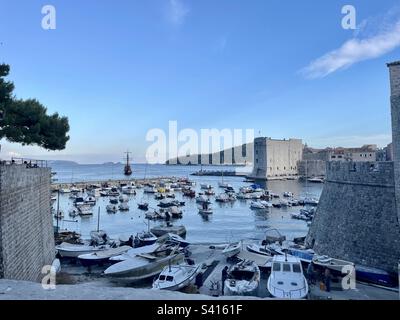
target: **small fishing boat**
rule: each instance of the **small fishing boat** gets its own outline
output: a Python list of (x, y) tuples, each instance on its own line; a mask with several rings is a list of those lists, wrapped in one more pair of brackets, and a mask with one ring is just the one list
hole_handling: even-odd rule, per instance
[(216, 202), (225, 203), (229, 202), (231, 201), (229, 195), (228, 195), (225, 193), (221, 194), (216, 197)]
[(268, 291), (273, 297), (283, 299), (302, 299), (308, 296), (308, 284), (303, 274), (302, 266), (300, 260), (296, 257), (288, 255), (278, 255), (273, 257), (271, 274), (268, 279), (267, 286)]
[(308, 179), (308, 182), (313, 183), (324, 183), (324, 179), (322, 178), (314, 177), (316, 178), (312, 178)]
[(72, 193), (71, 192), (71, 190), (67, 188), (62, 188), (58, 191), (62, 194)]
[(200, 184), (201, 189), (203, 190), (207, 190), (212, 189), (212, 186), (208, 184)]
[(79, 212), (79, 215), (82, 216), (92, 216), (93, 214), (93, 212), (91, 206), (85, 205), (83, 205), (78, 208)]
[(167, 211), (171, 216), (174, 219), (178, 219), (182, 218), (183, 214), (183, 211), (181, 210), (176, 206), (171, 206), (173, 207), (170, 207)]
[(128, 195), (136, 195), (136, 191), (135, 188), (137, 188), (133, 185), (129, 186), (126, 186), (122, 187), (122, 193)]
[(115, 213), (119, 210), (118, 209), (117, 205), (110, 204), (106, 206), (106, 211), (109, 213)]
[(287, 198), (291, 198), (295, 196), (294, 195), (292, 192), (285, 192), (284, 191), (283, 196)]
[(161, 193), (157, 193), (156, 195), (155, 193), (154, 199), (157, 200), (161, 200), (165, 199), (165, 196)]
[(210, 203), (206, 202), (203, 202), (201, 206), (200, 208), (199, 206), (199, 214), (208, 215), (213, 214), (213, 211), (211, 207), (210, 208)]
[(181, 265), (166, 266), (158, 277), (153, 283), (152, 288), (158, 290), (167, 290), (176, 291), (186, 287), (193, 281), (201, 270), (201, 265), (191, 265), (183, 264)]
[(164, 200), (161, 200), (157, 206), (161, 208), (169, 208), (173, 206), (174, 206), (174, 204), (171, 200), (167, 199), (162, 199)]
[(81, 265), (85, 266), (100, 265), (105, 263), (109, 261), (111, 257), (114, 257), (122, 254), (126, 252), (132, 248), (129, 246), (122, 246), (120, 247), (107, 249), (107, 250), (92, 252), (93, 253), (82, 254), (78, 256), (78, 260), (83, 264)]
[(302, 202), (305, 204), (303, 205), (316, 206), (320, 203), (319, 202), (317, 199), (308, 197), (303, 199), (302, 198)]
[(114, 197), (113, 197), (108, 201), (112, 204), (118, 204), (119, 202), (118, 198)]
[(267, 210), (269, 207), (265, 205), (265, 204), (260, 201), (252, 201), (250, 205), (250, 208), (253, 210)]
[(104, 273), (107, 277), (111, 277), (123, 281), (125, 280), (130, 282), (149, 278), (161, 273), (165, 266), (182, 263), (184, 259), (184, 254), (180, 252), (178, 246), (174, 247), (168, 246), (162, 246), (150, 253), (141, 253), (136, 255), (121, 262), (116, 263), (105, 270)]
[(171, 233), (168, 233), (158, 238), (158, 243), (171, 243), (178, 244), (180, 247), (185, 248), (189, 246), (190, 244), (190, 242), (175, 234)]
[(232, 266), (228, 271), (228, 277), (225, 281), (225, 295), (244, 296), (248, 296), (255, 295), (259, 286), (260, 282), (260, 270), (258, 266), (252, 261), (248, 261), (244, 260)]
[(138, 203), (138, 209), (145, 211), (147, 211), (149, 207), (149, 204), (145, 202), (140, 202), (142, 203)]
[(211, 201), (204, 195), (199, 195), (196, 199), (196, 203), (200, 203), (200, 204), (204, 203), (211, 204)]
[(215, 194), (214, 190), (211, 188), (212, 189), (208, 189), (205, 191), (205, 195), (210, 196), (214, 196)]
[(63, 243), (55, 247), (60, 257), (76, 258), (81, 255), (91, 253), (102, 251), (106, 250), (110, 248), (108, 245), (97, 246), (93, 246), (76, 244)]
[(151, 245), (133, 248), (129, 249), (127, 252), (116, 256), (110, 257), (110, 261), (118, 262), (128, 260), (126, 259), (132, 258), (139, 254), (148, 253), (150, 253), (154, 251), (161, 246), (157, 243)]
[(119, 200), (119, 202), (126, 203), (124, 202), (129, 202), (129, 197), (125, 195), (120, 195)]
[(153, 233), (144, 231), (139, 233), (136, 236), (139, 241), (139, 245), (142, 246), (146, 246), (154, 244), (157, 240), (158, 239)]
[(157, 189), (154, 187), (153, 187), (148, 186), (144, 188), (144, 193), (154, 194), (157, 193)]
[(225, 257), (230, 258), (234, 256), (235, 256), (240, 253), (241, 249), (241, 242), (237, 242), (235, 243), (231, 243), (226, 246), (223, 250), (222, 252)]
[(164, 235), (164, 234), (171, 233), (176, 234), (182, 237), (184, 237), (186, 234), (186, 228), (183, 226), (173, 226), (172, 224), (168, 223), (166, 225), (162, 225), (154, 227), (150, 230), (152, 233), (158, 237), (160, 237)]
[(112, 188), (108, 191), (107, 195), (111, 197), (119, 197), (120, 194), (117, 188), (115, 187), (110, 187)]
[(341, 275), (342, 271), (345, 266), (354, 266), (354, 263), (348, 261), (332, 258), (328, 256), (324, 255), (314, 255), (312, 260), (313, 264), (317, 267), (323, 268), (327, 268), (336, 273)]
[(266, 245), (252, 244), (250, 244), (246, 246), (247, 251), (261, 255), (266, 256), (271, 256), (276, 253), (275, 252), (269, 249), (270, 248)]
[(84, 200), (84, 204), (87, 205), (94, 206), (96, 203), (96, 198), (91, 196), (89, 196)]
[(120, 211), (129, 211), (130, 208), (128, 204), (124, 202), (125, 203), (121, 203), (118, 207)]

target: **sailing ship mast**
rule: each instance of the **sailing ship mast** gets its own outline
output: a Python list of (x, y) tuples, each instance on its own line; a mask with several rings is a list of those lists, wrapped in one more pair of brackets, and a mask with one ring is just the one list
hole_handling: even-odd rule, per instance
[(126, 176), (130, 176), (132, 174), (132, 170), (130, 164), (129, 156), (131, 152), (127, 151), (126, 154), (127, 155), (126, 158), (126, 163), (124, 169), (124, 173)]

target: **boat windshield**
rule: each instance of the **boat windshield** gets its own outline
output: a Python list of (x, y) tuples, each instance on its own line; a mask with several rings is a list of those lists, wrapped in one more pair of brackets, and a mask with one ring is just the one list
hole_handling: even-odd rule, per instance
[(273, 266), (273, 271), (280, 271), (281, 269), (281, 264), (279, 263), (274, 263)]
[(164, 276), (166, 275), (160, 275), (159, 280), (164, 281), (166, 277)]
[(301, 273), (301, 269), (300, 264), (293, 264), (293, 272), (297, 273)]
[(290, 272), (291, 271), (291, 267), (290, 264), (284, 263), (283, 266), (283, 272)]
[(171, 276), (167, 276), (166, 279), (166, 281), (172, 282), (173, 281), (173, 277)]

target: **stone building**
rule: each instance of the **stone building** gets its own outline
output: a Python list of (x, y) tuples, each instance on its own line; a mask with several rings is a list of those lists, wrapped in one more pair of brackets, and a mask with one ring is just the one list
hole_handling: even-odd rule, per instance
[(8, 164), (1, 163), (0, 168), (0, 278), (33, 281), (39, 281), (44, 276), (40, 273), (45, 265), (51, 265), (55, 255), (54, 235), (50, 204), (50, 195), (51, 172), (49, 168), (27, 168), (26, 165)]
[(298, 163), (302, 158), (302, 149), (303, 151), (302, 139), (277, 140), (263, 137), (254, 139), (254, 166), (253, 171), (250, 177), (256, 179), (264, 180), (277, 179), (290, 176), (296, 176), (298, 173)]
[(393, 273), (397, 272), (400, 259), (400, 229), (399, 224), (400, 202), (400, 62), (389, 64), (391, 85), (391, 104), (394, 162), (354, 162), (348, 161), (344, 162), (332, 161), (327, 163), (327, 171), (325, 183), (316, 214), (307, 236), (306, 243), (318, 253), (354, 262), (355, 264), (384, 269)]

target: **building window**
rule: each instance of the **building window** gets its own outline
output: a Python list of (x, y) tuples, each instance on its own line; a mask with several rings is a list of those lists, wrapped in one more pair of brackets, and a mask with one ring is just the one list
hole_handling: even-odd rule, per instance
[(258, 159), (256, 159), (256, 163), (260, 162), (258, 160)]
[(332, 159), (336, 159), (336, 155), (335, 157), (333, 154)]

